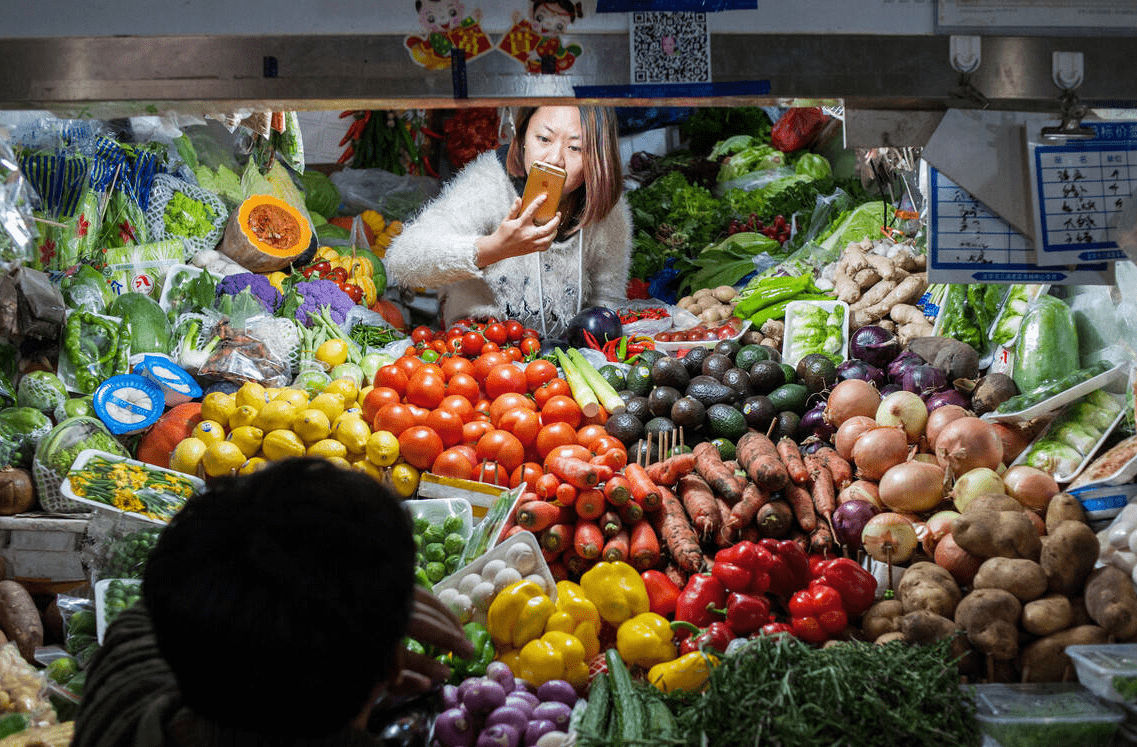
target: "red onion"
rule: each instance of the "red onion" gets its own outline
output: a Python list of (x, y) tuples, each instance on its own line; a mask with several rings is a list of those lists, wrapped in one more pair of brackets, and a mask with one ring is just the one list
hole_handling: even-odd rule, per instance
[(894, 383), (890, 383), (880, 388), (880, 390), (882, 397), (898, 391), (903, 391), (899, 384)]
[(899, 383), (904, 390), (915, 393), (923, 399), (944, 389), (947, 385), (946, 374), (938, 368), (925, 364), (916, 364), (906, 368), (899, 379)]
[(910, 511), (918, 513), (931, 510), (943, 500), (944, 492), (944, 469), (938, 465), (917, 461), (907, 461), (896, 465), (887, 470), (879, 481), (880, 501), (888, 508), (896, 512)]
[(959, 418), (947, 424), (940, 433), (936, 441), (936, 457), (940, 465), (951, 470), (952, 474), (958, 476), (978, 467), (986, 467), (997, 471), (1003, 460), (1003, 445), (998, 433), (991, 424), (975, 416)]
[(897, 426), (903, 429), (909, 443), (914, 444), (918, 442), (924, 431), (928, 415), (926, 407), (922, 399), (915, 393), (901, 390), (888, 395), (883, 398), (875, 415), (876, 422), (882, 426)]
[(908, 451), (908, 444), (903, 431), (893, 427), (877, 427), (862, 434), (853, 447), (852, 455), (859, 477), (870, 480), (879, 480), (892, 467), (904, 461)]
[(925, 399), (925, 403), (929, 413), (948, 405), (958, 406), (962, 408), (967, 408), (970, 404), (969, 398), (954, 388), (950, 388), (932, 394)]
[(881, 512), (875, 505), (861, 500), (853, 500), (839, 505), (833, 513), (832, 520), (834, 536), (838, 544), (845, 547), (854, 552), (858, 551), (862, 548), (861, 535), (865, 525), (874, 516)]
[(873, 417), (855, 415), (842, 422), (833, 439), (835, 449), (844, 460), (851, 460), (853, 447), (858, 439), (862, 434), (879, 426)]
[(921, 365), (925, 364), (925, 360), (917, 354), (909, 350), (906, 350), (888, 364), (887, 371), (890, 381), (900, 383), (904, 373), (909, 367), (916, 365)]
[(856, 416), (865, 416), (874, 417), (881, 401), (881, 395), (872, 383), (859, 379), (849, 379), (837, 383), (831, 390), (826, 405), (825, 412), (826, 420), (838, 429), (849, 418)]
[(826, 408), (825, 402), (821, 402), (805, 413), (800, 420), (798, 430), (799, 441), (803, 441), (810, 437), (826, 441), (832, 437), (837, 428), (825, 418)]
[(1026, 465), (1016, 465), (1007, 469), (1002, 476), (1006, 493), (1028, 508), (1038, 511), (1042, 511), (1046, 509), (1050, 501), (1059, 491), (1059, 487), (1051, 475), (1039, 469)]
[(930, 410), (925, 427), (924, 436), (930, 450), (934, 452), (937, 438), (940, 432), (948, 423), (961, 417), (967, 417), (972, 414), (963, 407), (956, 405), (945, 405), (935, 409), (934, 411)]
[(838, 365), (836, 370), (838, 380), (858, 379), (867, 381), (879, 387), (884, 386), (887, 382), (887, 377), (884, 370), (859, 359), (849, 359)]
[(884, 328), (877, 325), (864, 325), (850, 335), (849, 350), (852, 357), (863, 361), (879, 368), (883, 368), (892, 362), (900, 352), (900, 344), (896, 336)]

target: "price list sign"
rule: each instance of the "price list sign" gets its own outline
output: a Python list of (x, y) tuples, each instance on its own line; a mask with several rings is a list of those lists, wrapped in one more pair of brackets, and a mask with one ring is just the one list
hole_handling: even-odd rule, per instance
[(1034, 224), (1037, 241), (1038, 264), (1044, 266), (1122, 259), (1126, 257), (1116, 241), (1122, 211), (1132, 196), (1137, 176), (1137, 122), (1089, 122), (1082, 125), (1095, 131), (1095, 138), (1083, 140), (1070, 139), (1047, 140), (1037, 131), (1026, 131)]
[(929, 192), (929, 249), (928, 280), (934, 283), (993, 283), (998, 284), (1043, 283), (1065, 285), (1111, 284), (1113, 280), (1112, 264), (1104, 262), (1083, 264), (1067, 267), (1039, 267), (1035, 261), (1035, 249), (1033, 243), (985, 205), (937, 169), (928, 164)]

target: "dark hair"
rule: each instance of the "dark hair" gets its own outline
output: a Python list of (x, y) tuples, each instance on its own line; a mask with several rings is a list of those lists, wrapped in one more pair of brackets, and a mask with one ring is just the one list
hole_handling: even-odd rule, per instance
[(573, 2), (573, 0), (533, 0), (532, 5), (532, 12), (535, 13), (541, 6), (550, 5), (558, 7), (569, 15), (570, 21), (574, 21), (583, 17), (583, 11), (581, 2)]
[(202, 716), (224, 726), (263, 732), (317, 736), (337, 731), (363, 710), (373, 689), (392, 672), (398, 644), (404, 635), (412, 604), (414, 546), (409, 517), (394, 494), (368, 475), (316, 458), (296, 458), (273, 463), (250, 475), (218, 479), (189, 501), (164, 530), (146, 566), (142, 590), (161, 652), (174, 672), (185, 704)]

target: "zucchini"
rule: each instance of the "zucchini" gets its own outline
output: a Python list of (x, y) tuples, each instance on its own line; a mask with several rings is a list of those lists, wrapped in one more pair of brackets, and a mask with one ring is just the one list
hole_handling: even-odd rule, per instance
[(626, 745), (635, 745), (646, 740), (646, 717), (642, 701), (634, 690), (628, 670), (617, 650), (611, 648), (606, 651), (606, 660), (611, 681), (612, 716), (614, 724), (614, 734), (618, 743)]
[(1071, 311), (1067, 304), (1054, 296), (1044, 295), (1035, 300), (1028, 309), (1021, 326), (1015, 353), (1015, 360), (1012, 377), (1021, 392), (1031, 392), (1048, 382), (1062, 379), (1078, 369), (1080, 364), (1078, 337)]
[(645, 696), (647, 717), (656, 733), (656, 739), (664, 743), (669, 743), (678, 740), (679, 736), (675, 718), (670, 709), (659, 697)]
[(602, 674), (598, 674), (591, 683), (587, 704), (579, 721), (575, 726), (579, 741), (583, 745), (599, 743), (603, 740), (609, 720), (611, 705), (611, 698), (609, 676)]

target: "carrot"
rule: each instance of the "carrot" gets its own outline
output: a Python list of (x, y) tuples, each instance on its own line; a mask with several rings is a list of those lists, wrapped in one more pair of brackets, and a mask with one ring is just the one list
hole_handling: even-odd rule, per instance
[(722, 548), (732, 545), (735, 541), (734, 534), (731, 527), (728, 522), (731, 507), (725, 500), (720, 497), (716, 496), (715, 500), (721, 516), (721, 521), (719, 529), (715, 536), (715, 543), (717, 547)]
[(692, 452), (695, 456), (694, 470), (709, 486), (716, 493), (722, 496), (731, 503), (737, 503), (741, 498), (741, 493), (732, 471), (724, 464), (719, 454), (717, 447), (709, 442), (701, 442), (695, 446)]
[(595, 521), (580, 519), (576, 523), (573, 538), (573, 547), (576, 553), (586, 560), (594, 560), (598, 558), (604, 545), (604, 538)]
[(588, 461), (593, 464), (607, 467), (613, 471), (621, 469), (627, 464), (627, 456), (626, 451), (615, 449), (610, 449), (591, 457)]
[(567, 547), (571, 546), (574, 533), (574, 527), (567, 523), (560, 523), (550, 526), (544, 530), (540, 537), (540, 544), (545, 548), (551, 551), (564, 551)]
[(601, 528), (603, 534), (609, 538), (618, 532), (623, 528), (623, 523), (616, 511), (608, 510), (598, 519), (598, 524)]
[(518, 506), (516, 518), (517, 525), (534, 533), (539, 532), (557, 523), (563, 523), (565, 514), (563, 507), (544, 501), (531, 501)]
[(634, 501), (629, 501), (616, 509), (621, 521), (625, 525), (630, 525), (644, 518), (645, 513), (642, 506), (638, 503)]
[(551, 564), (559, 559), (562, 555), (561, 551), (554, 551), (546, 549), (543, 545), (540, 549), (543, 557), (547, 563)]
[(565, 549), (562, 554), (561, 559), (569, 573), (570, 578), (578, 578), (594, 564), (594, 561), (583, 558), (577, 553), (571, 543)]
[(554, 501), (559, 505), (567, 507), (573, 507), (578, 496), (578, 489), (570, 483), (564, 482), (557, 486), (554, 498)]
[(832, 515), (836, 508), (836, 492), (832, 475), (830, 471), (819, 457), (810, 461), (813, 478), (813, 482), (811, 498), (817, 513), (825, 517), (832, 524)]
[(578, 517), (582, 519), (591, 520), (596, 520), (603, 514), (607, 505), (602, 491), (594, 488), (581, 490), (574, 505)]
[(679, 499), (668, 488), (664, 487), (659, 489), (661, 494), (661, 510), (651, 516), (658, 534), (663, 541), (672, 557), (681, 569), (689, 573), (701, 572), (706, 562), (696, 534)]
[(661, 501), (659, 488), (648, 475), (644, 467), (634, 463), (630, 463), (624, 467), (624, 475), (629, 483), (633, 499), (642, 506), (645, 511), (651, 511), (657, 509), (660, 505)]
[(658, 485), (674, 486), (682, 475), (689, 473), (695, 466), (695, 456), (693, 452), (684, 452), (667, 458), (662, 461), (651, 464), (646, 468), (650, 478)]
[(678, 493), (683, 507), (690, 518), (692, 525), (701, 538), (707, 538), (716, 534), (721, 526), (721, 515), (713, 493), (707, 482), (697, 472), (685, 475), (679, 480)]
[(770, 494), (751, 481), (747, 486), (740, 501), (731, 508), (729, 521), (731, 532), (740, 531), (747, 526), (753, 523), (758, 512), (770, 499)]
[(631, 565), (637, 570), (642, 572), (658, 565), (661, 557), (661, 550), (658, 538), (649, 521), (645, 519), (633, 525), (630, 534), (630, 550), (629, 554)]
[(736, 448), (737, 459), (753, 482), (770, 492), (781, 490), (789, 480), (788, 471), (778, 455), (776, 447), (768, 437), (755, 431), (749, 431), (740, 438)]
[(620, 474), (616, 474), (604, 484), (604, 490), (605, 497), (610, 504), (617, 507), (624, 505), (631, 500), (631, 492), (630, 485), (626, 477)]
[(548, 563), (550, 573), (553, 577), (554, 581), (558, 582), (568, 580), (569, 576), (568, 571), (564, 563), (559, 560), (556, 560)]
[(832, 482), (838, 492), (851, 484), (854, 478), (853, 469), (849, 462), (840, 456), (832, 447), (824, 446), (813, 453), (820, 461), (821, 465), (829, 470)]
[(608, 540), (603, 549), (601, 556), (604, 561), (609, 562), (617, 562), (615, 561), (627, 562), (629, 557), (629, 550), (630, 538), (627, 530), (623, 529)]
[(595, 487), (600, 481), (600, 471), (598, 466), (594, 465), (583, 459), (569, 456), (546, 459), (546, 469), (558, 476), (564, 481), (580, 489)]
[(689, 574), (678, 567), (673, 559), (665, 565), (663, 569), (664, 574), (681, 589), (684, 589), (689, 579)]
[(803, 460), (800, 448), (793, 439), (784, 436), (776, 443), (776, 450), (786, 468), (792, 482), (798, 485), (803, 485), (809, 482), (810, 474)]
[(809, 535), (810, 552), (823, 555), (828, 555), (832, 553), (834, 549), (834, 538), (830, 529), (824, 522), (820, 522), (816, 528)]
[(780, 499), (768, 501), (757, 514), (756, 521), (763, 536), (778, 539), (786, 538), (792, 528), (794, 519), (792, 510), (787, 501)]
[(515, 524), (507, 528), (504, 532), (502, 536), (503, 540), (513, 536), (514, 535), (524, 531), (530, 531), (525, 528)]
[(534, 485), (534, 489), (537, 495), (541, 498), (549, 500), (553, 499), (556, 493), (556, 489), (561, 483), (561, 479), (554, 474), (547, 472), (536, 479)]
[(812, 532), (817, 526), (817, 513), (812, 495), (808, 489), (796, 484), (789, 484), (784, 491), (784, 495), (792, 510), (795, 519), (803, 531)]
[(788, 539), (796, 544), (804, 553), (809, 554), (810, 552), (810, 536), (795, 527), (791, 529)]

